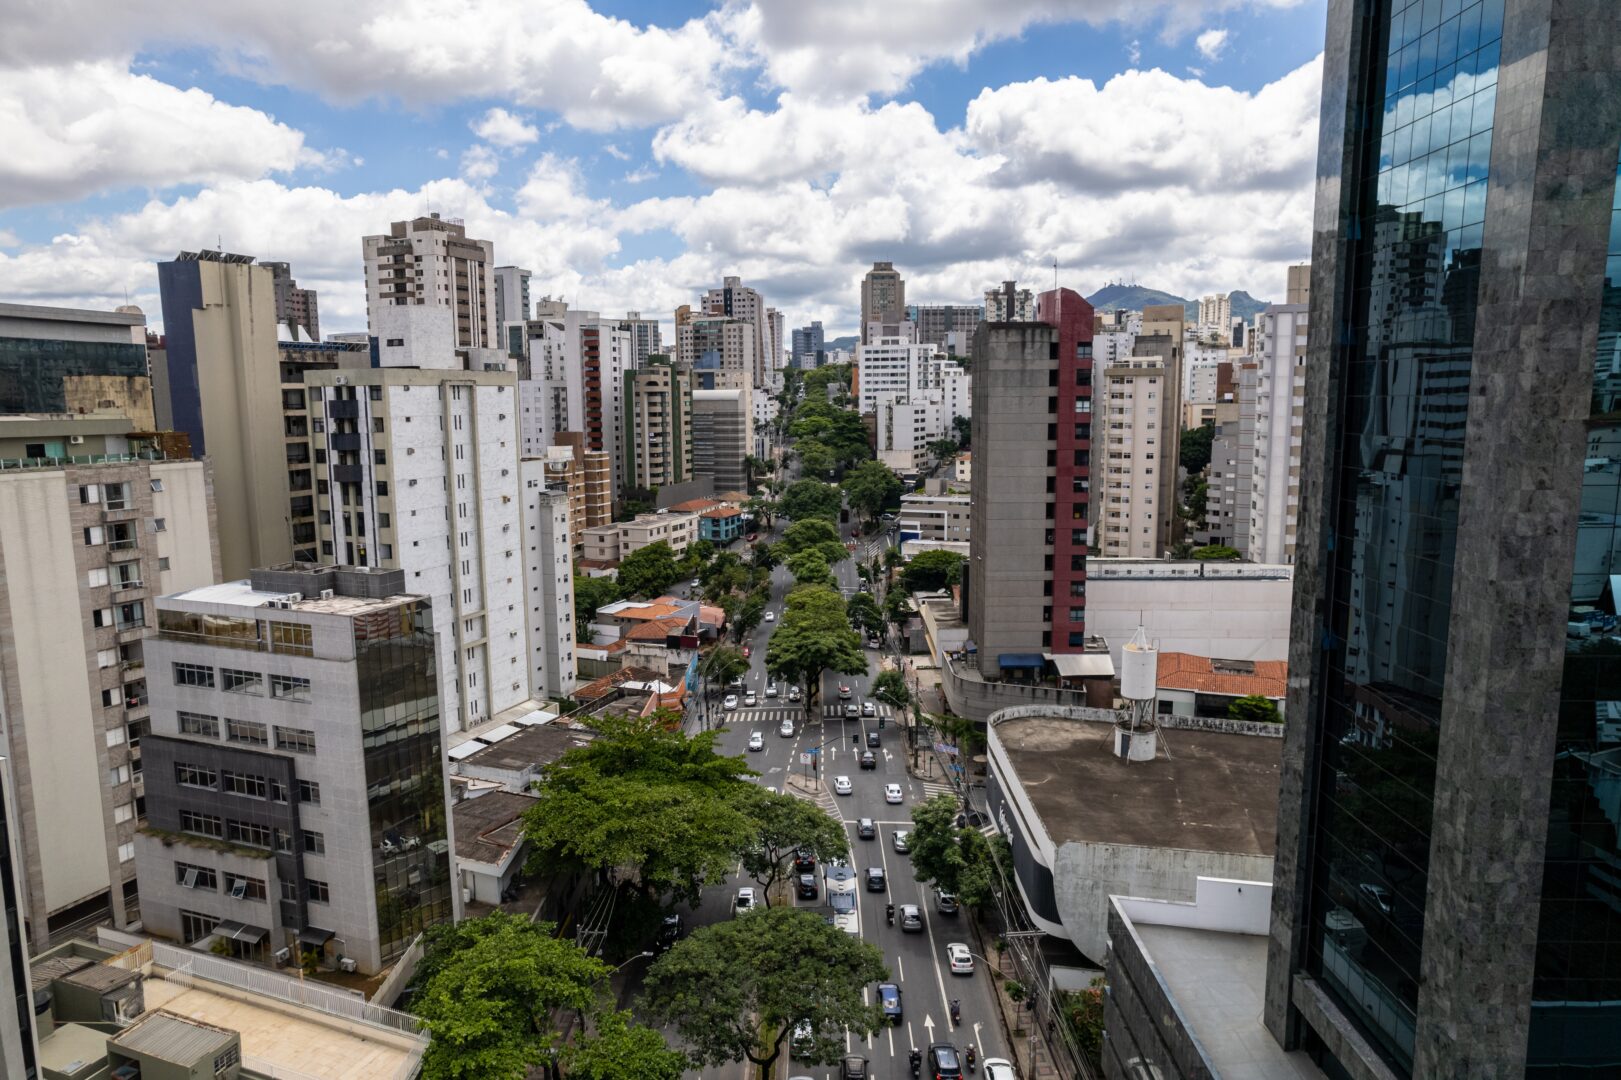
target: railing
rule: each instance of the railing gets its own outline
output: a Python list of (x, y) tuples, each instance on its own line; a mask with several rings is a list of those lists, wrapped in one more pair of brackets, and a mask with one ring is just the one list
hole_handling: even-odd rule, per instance
[(46, 469), (77, 465), (111, 464), (158, 461), (167, 460), (167, 456), (161, 451), (153, 449), (129, 454), (94, 454), (0, 459), (0, 471), (24, 469)]

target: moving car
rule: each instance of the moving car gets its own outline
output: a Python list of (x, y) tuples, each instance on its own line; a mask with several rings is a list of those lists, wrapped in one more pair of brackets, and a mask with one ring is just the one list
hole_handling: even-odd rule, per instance
[(764, 614), (763, 621), (767, 623), (773, 623), (776, 619), (775, 612), (767, 610)]
[(955, 895), (948, 892), (937, 892), (936, 897), (937, 912), (947, 915), (956, 915), (959, 910), (959, 903)]
[(841, 1060), (840, 1080), (869, 1080), (871, 1075), (868, 1070), (868, 1059), (858, 1055), (847, 1055)]
[(796, 685), (790, 687), (788, 695), (788, 701), (797, 702), (802, 699), (802, 694), (800, 688)]
[(853, 788), (850, 778), (846, 775), (839, 775), (834, 778), (833, 786), (835, 794), (842, 795), (851, 795)]
[(729, 680), (728, 687), (741, 690), (745, 684), (742, 676), (737, 676)]
[(859, 767), (863, 770), (876, 770), (876, 757), (871, 750), (864, 750), (861, 755), (859, 761)]
[(926, 1054), (927, 1075), (935, 1080), (957, 1080), (963, 1075), (959, 1057), (954, 1045), (942, 1043), (940, 1044), (931, 1044)]
[(885, 802), (891, 804), (899, 804), (903, 802), (903, 797), (902, 790), (899, 784), (892, 783), (885, 786)]
[(846, 684), (840, 684), (838, 690), (838, 695), (841, 700), (849, 700), (852, 692), (850, 686)]
[(672, 947), (684, 934), (684, 922), (682, 916), (677, 913), (664, 917), (655, 941), (655, 951), (662, 953)]
[(1012, 1062), (1004, 1058), (987, 1058), (983, 1062), (985, 1080), (1017, 1080), (1017, 1074), (1016, 1069)]
[(763, 750), (763, 735), (760, 731), (755, 731), (750, 734), (748, 742), (748, 750), (753, 751), (759, 751)]
[(867, 746), (875, 749), (881, 746), (881, 739), (878, 731), (874, 730), (867, 731), (866, 740)]
[(797, 877), (796, 893), (799, 899), (814, 900), (819, 897), (819, 887), (814, 873), (804, 873)]
[(920, 907), (912, 904), (908, 904), (900, 906), (900, 926), (903, 932), (921, 932), (925, 929)]
[(901, 989), (894, 983), (880, 983), (877, 988), (877, 996), (885, 1021), (899, 1025), (903, 1016)]
[(864, 817), (858, 820), (858, 826), (857, 830), (858, 838), (866, 840), (874, 839), (876, 834), (875, 822), (870, 818)]
[(892, 840), (894, 849), (897, 853), (904, 854), (909, 853), (909, 830), (896, 830), (892, 835)]
[(756, 692), (752, 690), (748, 690), (744, 697), (744, 705), (750, 707), (757, 705), (758, 699)]
[(766, 698), (774, 698), (778, 697), (778, 689), (777, 684), (773, 681), (768, 684), (766, 691)]
[(746, 539), (747, 542), (752, 543), (756, 541), (759, 534), (751, 532), (752, 533), (747, 534)]
[(689, 586), (693, 589), (697, 589), (701, 588), (701, 579), (693, 579)]
[(794, 867), (795, 871), (799, 873), (806, 873), (813, 872), (816, 867), (816, 860), (812, 853), (803, 849), (796, 849)]
[(953, 942), (948, 944), (946, 948), (951, 974), (972, 974), (974, 970), (974, 962), (971, 952), (965, 944)]
[(743, 887), (738, 890), (734, 903), (734, 914), (741, 914), (753, 910), (756, 905), (756, 895), (753, 887)]
[(875, 704), (871, 701), (864, 701), (861, 706), (861, 715), (864, 717), (876, 717), (876, 712)]
[(741, 648), (741, 652), (744, 658), (747, 659), (751, 658), (752, 654), (752, 650), (750, 645), (744, 644)]
[(869, 635), (867, 638), (867, 646), (872, 649), (877, 649), (881, 647), (881, 639), (876, 635)]
[(737, 709), (739, 702), (738, 697), (734, 694), (728, 694), (723, 701), (723, 708), (728, 711)]
[(844, 707), (844, 715), (846, 719), (858, 719), (860, 714), (858, 706), (853, 702), (848, 702)]
[(793, 720), (786, 717), (781, 723), (779, 727), (779, 734), (783, 737), (791, 737), (795, 734)]
[(867, 868), (865, 877), (867, 892), (887, 892), (887, 883), (884, 868), (875, 866)]

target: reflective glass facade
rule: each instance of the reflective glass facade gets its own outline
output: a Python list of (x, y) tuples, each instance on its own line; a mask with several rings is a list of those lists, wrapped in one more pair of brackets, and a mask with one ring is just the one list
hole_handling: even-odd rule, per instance
[(1351, 283), (1349, 336), (1341, 349), (1343, 375), (1329, 408), (1342, 418), (1337, 444), (1329, 447), (1331, 545), (1323, 570), (1333, 600), (1324, 638), (1322, 753), (1318, 772), (1305, 965), (1399, 1071), (1410, 1071), (1413, 1056), (1434, 788), (1484, 217), (1503, 10), (1503, 0), (1393, 0), (1380, 18), (1365, 110), (1371, 122), (1355, 172), (1352, 219), (1344, 223)]
[(402, 605), (354, 622), (361, 728), (381, 957), (386, 961), (398, 955), (425, 926), (452, 917), (449, 835), (441, 749), (442, 733), (431, 607), (425, 602)]
[(1569, 464), (1582, 470), (1581, 511), (1571, 589), (1559, 723), (1541, 901), (1528, 1062), (1530, 1076), (1563, 1076), (1576, 1065), (1611, 1076), (1621, 1072), (1621, 757), (1621, 627), (1617, 607), (1621, 570), (1621, 164), (1618, 160), (1584, 461)]
[(63, 379), (70, 376), (100, 375), (126, 377), (148, 375), (146, 352), (144, 345), (129, 343), (17, 338), (0, 338), (0, 414), (10, 414), (67, 411)]

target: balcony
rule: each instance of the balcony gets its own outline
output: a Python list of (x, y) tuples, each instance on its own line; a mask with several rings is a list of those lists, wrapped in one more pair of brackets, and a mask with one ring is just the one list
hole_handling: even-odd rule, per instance
[(334, 433), (328, 435), (327, 441), (329, 450), (336, 452), (359, 452), (362, 447), (362, 436), (357, 433)]
[(126, 682), (144, 675), (144, 659), (123, 660), (120, 664), (121, 679)]
[(326, 402), (326, 412), (328, 417), (335, 419), (359, 419), (359, 402), (355, 400), (334, 400)]
[(335, 481), (342, 483), (361, 483), (364, 478), (364, 468), (360, 465), (332, 465), (332, 476)]
[(103, 504), (101, 518), (104, 523), (129, 521), (135, 519), (140, 513), (139, 508), (132, 503), (124, 503), (112, 504)]
[(143, 581), (137, 578), (133, 579), (116, 580), (112, 582), (112, 589), (114, 593), (141, 590), (145, 588)]
[(112, 541), (107, 544), (109, 561), (122, 562), (140, 558), (141, 553), (134, 538)]

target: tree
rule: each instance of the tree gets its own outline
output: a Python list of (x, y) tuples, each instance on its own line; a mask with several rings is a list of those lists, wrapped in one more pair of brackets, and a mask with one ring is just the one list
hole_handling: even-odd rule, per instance
[(843, 600), (837, 592), (819, 585), (796, 589), (788, 595), (783, 616), (767, 647), (766, 664), (768, 673), (787, 682), (806, 686), (805, 705), (808, 714), (819, 697), (822, 674), (828, 669), (851, 675), (864, 673), (867, 665), (860, 638), (849, 624)]
[(796, 522), (809, 518), (822, 518), (829, 521), (837, 521), (842, 504), (842, 496), (838, 488), (816, 479), (802, 479), (793, 483), (785, 490), (779, 504), (781, 515)]
[(564, 1055), (566, 1074), (571, 1080), (621, 1080), (626, 1077), (636, 1077), (640, 1080), (680, 1080), (690, 1063), (685, 1055), (669, 1048), (659, 1032), (633, 1022), (631, 1013), (605, 1010), (597, 1017), (594, 1031)]
[(796, 443), (796, 450), (799, 456), (802, 474), (807, 477), (824, 478), (834, 471), (837, 464), (836, 454), (826, 444), (815, 438), (806, 438)]
[(796, 521), (785, 530), (779, 546), (784, 554), (793, 555), (808, 551), (817, 551), (829, 565), (834, 565), (849, 556), (835, 524), (828, 520), (817, 516)]
[(865, 989), (890, 977), (880, 950), (823, 921), (816, 913), (790, 907), (777, 907), (696, 929), (649, 968), (644, 1006), (649, 1015), (676, 1026), (696, 1062), (714, 1066), (747, 1059), (757, 1067), (759, 1080), (769, 1080), (794, 1026), (805, 1022), (819, 1035), (807, 1061), (831, 1065), (844, 1051), (845, 1029), (860, 1037), (877, 1032), (883, 1022), (879, 1007), (862, 1001)]
[(769, 529), (771, 524), (778, 512), (778, 505), (776, 501), (756, 495), (745, 502), (743, 508), (755, 521), (761, 527)]
[(956, 441), (962, 449), (971, 445), (971, 418), (963, 416), (954, 416), (952, 422)]
[(900, 480), (888, 467), (877, 461), (867, 461), (852, 469), (843, 479), (842, 488), (851, 506), (859, 510), (868, 521), (875, 521), (886, 505), (900, 498), (902, 487)]
[(902, 571), (900, 580), (903, 588), (909, 592), (932, 591), (943, 589), (960, 581), (964, 557), (956, 552), (941, 550), (923, 551), (912, 558)]
[(933, 883), (940, 891), (956, 893), (965, 864), (955, 823), (959, 808), (957, 800), (949, 794), (941, 794), (911, 808), (913, 827), (908, 838), (912, 866), (916, 880)]
[(913, 614), (911, 602), (905, 588), (892, 589), (886, 594), (883, 608), (885, 617), (891, 625), (897, 628), (903, 628), (910, 620)]
[(431, 1080), (521, 1080), (563, 1042), (551, 1021), (554, 1009), (584, 1014), (598, 1002), (598, 988), (610, 970), (570, 941), (554, 937), (555, 926), (496, 911), (485, 918), (465, 921), (449, 933), (430, 938), (424, 964), (428, 973), (412, 1006), (433, 1036), (422, 1061), (422, 1076)]
[(649, 598), (660, 596), (680, 579), (682, 571), (668, 542), (658, 541), (628, 555), (620, 562), (617, 573), (619, 583), (627, 596)]
[(1240, 557), (1236, 549), (1226, 545), (1212, 544), (1194, 549), (1191, 554), (1193, 559), (1207, 561), (1238, 561)]
[(912, 700), (912, 695), (903, 674), (898, 671), (888, 670), (880, 673), (871, 684), (869, 696), (898, 710), (903, 710), (909, 706)]
[(1179, 463), (1190, 475), (1202, 472), (1208, 465), (1211, 459), (1214, 426), (1202, 426), (1181, 432)]
[(585, 640), (590, 632), (589, 628), (597, 610), (601, 607), (624, 598), (624, 590), (615, 578), (574, 575), (574, 588), (576, 623), (576, 636)]
[(710, 650), (699, 663), (699, 672), (710, 686), (724, 686), (734, 679), (746, 674), (749, 668), (749, 662), (735, 646), (717, 645)]
[(870, 593), (857, 592), (847, 603), (847, 616), (852, 625), (864, 632), (876, 635), (882, 633), (886, 626), (884, 614)]
[(837, 584), (826, 561), (818, 551), (808, 550), (790, 556), (787, 561), (788, 568), (798, 585), (815, 585), (836, 588)]
[(716, 731), (691, 736), (665, 726), (672, 710), (660, 710), (651, 717), (601, 717), (596, 721), (598, 736), (587, 745), (567, 750), (536, 785), (537, 802), (524, 815), (524, 834), (534, 847), (529, 866), (544, 874), (564, 865), (605, 875), (611, 870), (632, 869), (643, 892), (653, 896), (669, 895), (697, 904), (703, 884), (724, 879), (735, 864), (735, 853), (754, 835), (755, 826), (742, 807), (752, 786), (742, 778), (750, 772), (742, 759), (715, 754)]
[(652, 501), (640, 499), (628, 498), (621, 503), (619, 510), (614, 520), (618, 522), (626, 522), (633, 521), (638, 515), (652, 513), (656, 508)]
[(737, 640), (741, 642), (761, 624), (766, 608), (766, 596), (759, 591), (753, 591), (745, 598), (736, 613), (731, 619), (731, 624)]
[(1275, 701), (1260, 694), (1252, 694), (1236, 698), (1230, 702), (1228, 709), (1228, 717), (1235, 720), (1275, 724), (1282, 724), (1282, 719)]
[(743, 460), (746, 477), (746, 484), (747, 490), (752, 492), (756, 476), (770, 473), (773, 469), (773, 463), (751, 455), (746, 455)]
[(754, 568), (769, 571), (779, 564), (781, 557), (780, 544), (775, 545), (762, 541), (754, 544), (751, 556), (751, 564)]
[(927, 448), (930, 455), (939, 461), (955, 456), (959, 449), (958, 443), (952, 439), (940, 439), (930, 443)]
[(842, 824), (831, 817), (816, 804), (769, 788), (757, 788), (749, 812), (759, 827), (757, 835), (738, 855), (744, 872), (760, 886), (769, 907), (771, 890), (777, 883), (790, 879), (796, 851), (807, 850), (819, 861), (849, 857), (848, 836)]
[(1208, 482), (1201, 476), (1190, 475), (1184, 484), (1184, 495), (1183, 516), (1198, 528), (1203, 528), (1206, 517), (1208, 501)]

